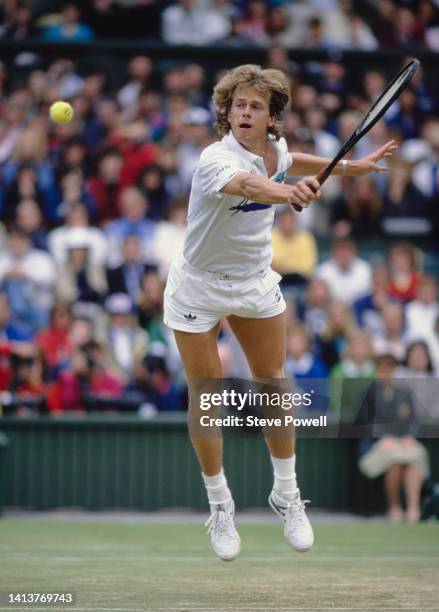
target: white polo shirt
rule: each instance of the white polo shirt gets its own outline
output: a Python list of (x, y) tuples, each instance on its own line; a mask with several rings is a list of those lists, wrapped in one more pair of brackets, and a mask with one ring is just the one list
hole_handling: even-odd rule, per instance
[[(252, 202), (242, 197), (225, 194), (219, 191), (239, 172), (247, 172), (268, 178), (262, 157), (252, 153), (242, 146), (230, 131), (222, 140), (209, 146), (203, 151), (193, 176), (188, 215), (188, 224), (183, 253), (186, 260), (192, 266), (201, 270), (216, 272), (227, 272), (235, 276), (245, 278), (269, 266), (272, 259), (272, 247), (271, 232), (274, 218), (275, 206)], [(288, 152), (286, 140), (282, 138), (278, 141), (272, 140), (277, 152), (277, 169), (271, 179), (279, 183), (284, 183), (287, 170), (292, 164), (292, 155)]]

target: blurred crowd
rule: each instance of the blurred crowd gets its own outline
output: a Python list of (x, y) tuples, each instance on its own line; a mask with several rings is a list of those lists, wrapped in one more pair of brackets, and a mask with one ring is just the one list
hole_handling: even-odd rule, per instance
[(268, 46), (275, 43), (294, 48), (322, 49), (330, 47), (369, 50), (385, 47), (399, 47), (422, 46), (434, 50), (439, 49), (439, 8), (436, 0), (294, 0), (101, 0), (67, 2), (52, 0), (4, 0), (1, 7), (0, 36), (14, 41), (36, 36), (49, 41), (89, 41), (95, 38), (141, 38), (161, 41), (168, 44), (208, 45), (212, 44)]
[[(156, 63), (142, 54), (127, 61), (123, 85), (114, 90), (104, 69), (94, 66), (82, 71), (71, 59), (59, 59), (29, 67), (17, 83), (14, 64), (0, 63), (0, 398), (4, 410), (63, 412), (102, 409), (138, 410), (146, 416), (157, 411), (187, 409), (184, 376), (172, 334), (162, 323), (163, 292), (171, 260), (183, 247), (191, 176), (202, 149), (218, 139), (213, 128), (212, 83), (222, 74), (197, 63)], [(433, 380), (439, 368), (439, 311), (436, 276), (425, 272), (425, 259), (436, 254), (415, 248), (406, 236), (436, 241), (438, 225), (439, 106), (436, 85), (420, 70), (387, 115), (355, 148), (354, 157), (364, 156), (393, 137), (400, 145), (387, 173), (358, 179), (332, 177), (323, 187), (321, 201), (300, 214), (278, 207), (273, 238), (273, 267), (284, 276), (283, 287), (288, 303), (288, 376), (300, 380), (374, 377), (376, 355), (392, 354), (398, 365), (395, 375)], [(290, 79), (292, 103), (283, 120), (289, 149), (333, 156), (390, 77), (377, 68), (358, 70), (335, 61), (291, 63), (279, 31), (308, 22), (312, 11), (347, 24), (357, 21), (371, 43), (382, 44), (400, 31), (399, 20), (414, 21), (419, 42), (425, 43), (429, 15), (434, 26), (436, 15), (435, 3), (420, 1), (415, 10), (397, 2), (359, 3), (370, 18), (370, 28), (352, 10), (354, 2), (216, 2), (202, 9), (230, 16), (230, 23), (241, 26), (236, 35), (271, 42), (264, 65), (284, 70)], [(116, 3), (97, 1), (80, 16), (77, 3), (63, 5), (62, 22), (47, 19), (58, 3), (6, 1), (2, 4), (2, 37), (20, 40), (36, 33), (54, 41), (64, 32), (80, 31), (88, 36), (114, 35), (102, 27), (104, 13), (159, 8), (164, 38), (185, 30), (171, 25), (177, 11), (192, 11), (190, 0), (178, 3)], [(247, 377), (249, 373), (242, 354), (225, 322), (221, 330), (219, 346), (225, 376)], [(61, 126), (48, 121), (49, 104), (60, 99), (71, 101), (76, 115), (71, 123)], [(364, 241), (380, 236), (388, 247), (361, 258), (358, 251)], [(435, 395), (424, 398), (434, 416), (439, 416)], [(321, 248), (322, 236), (332, 240), (329, 254)], [(82, 24), (76, 28), (64, 26), (66, 18)], [(385, 14), (393, 22), (391, 31), (383, 25)], [(431, 394), (431, 386), (422, 384), (420, 393)], [(276, 14), (279, 36), (272, 37)], [(43, 3), (48, 13), (37, 13)]]

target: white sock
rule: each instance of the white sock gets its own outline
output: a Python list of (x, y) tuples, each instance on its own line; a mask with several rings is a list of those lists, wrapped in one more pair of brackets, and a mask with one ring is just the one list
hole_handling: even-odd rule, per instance
[(274, 489), (277, 494), (284, 499), (289, 500), (293, 497), (297, 489), (297, 485), (295, 467), (295, 462), (296, 458), (294, 454), (292, 457), (286, 459), (276, 458), (271, 455), (271, 459), (274, 471)]
[(227, 481), (225, 477), (223, 469), (215, 476), (208, 476), (203, 473), (202, 474), (208, 497), (209, 503), (212, 504), (226, 504), (232, 501), (231, 493), (227, 485)]

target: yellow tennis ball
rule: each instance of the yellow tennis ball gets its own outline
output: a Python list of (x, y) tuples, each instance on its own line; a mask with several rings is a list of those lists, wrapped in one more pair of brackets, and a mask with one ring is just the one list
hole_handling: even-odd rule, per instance
[(61, 101), (57, 101), (51, 105), (49, 112), (50, 114), (50, 118), (56, 123), (60, 124), (64, 124), (68, 123), (72, 120), (74, 113), (72, 106), (67, 102)]

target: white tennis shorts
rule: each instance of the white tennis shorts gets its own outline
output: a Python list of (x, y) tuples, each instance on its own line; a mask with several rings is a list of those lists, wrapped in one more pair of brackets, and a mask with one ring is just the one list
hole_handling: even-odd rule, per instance
[(172, 329), (196, 333), (206, 332), (213, 328), (219, 320), (231, 315), (249, 318), (268, 318), (279, 314), (285, 310), (286, 305), (278, 284), (282, 277), (270, 268), (256, 272), (253, 276), (245, 279), (232, 277), (226, 270), (222, 272), (211, 272), (199, 270), (187, 263), (181, 256), (171, 266), (164, 295), (164, 323)]

